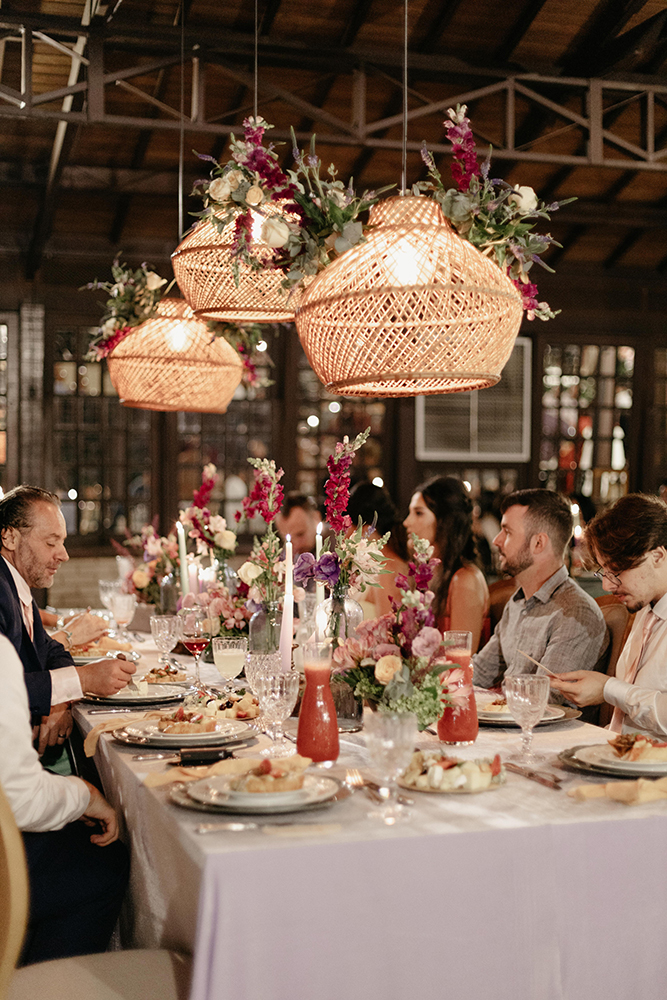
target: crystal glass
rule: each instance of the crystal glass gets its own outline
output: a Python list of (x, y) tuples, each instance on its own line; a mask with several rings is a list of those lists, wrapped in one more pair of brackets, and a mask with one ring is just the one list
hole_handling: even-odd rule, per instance
[[(260, 701), (260, 709), (261, 711), (260, 688), (261, 679), (268, 674), (281, 672), (282, 658), (279, 651), (268, 653), (258, 653), (250, 651), (247, 656), (245, 664), (245, 674), (246, 680), (252, 692)], [(248, 723), (262, 733), (267, 722), (261, 714), (255, 719)]]
[(211, 637), (211, 625), (208, 613), (202, 606), (181, 609), (177, 616), (180, 622), (179, 638), (188, 651), (194, 658), (195, 674), (194, 681), (197, 688), (203, 690), (200, 674), (200, 657), (209, 644)]
[(296, 747), (286, 742), (283, 731), (283, 724), (294, 708), (298, 696), (300, 675), (296, 670), (284, 671), (280, 669), (261, 671), (256, 675), (257, 692), (263, 717), (269, 728), (269, 734), (272, 740), (272, 746), (262, 751), (262, 756), (273, 757), (284, 757), (296, 753)]
[(533, 674), (522, 674), (505, 678), (502, 685), (510, 714), (522, 729), (522, 743), (520, 751), (507, 759), (522, 764), (542, 763), (546, 757), (531, 752), (533, 728), (542, 718), (549, 699), (550, 689), (549, 677)]
[(135, 594), (129, 594), (119, 590), (112, 592), (110, 605), (110, 609), (112, 613), (117, 626), (117, 636), (120, 641), (125, 642), (131, 642), (131, 638), (127, 630), (127, 626), (132, 620), (134, 616), (136, 603), (136, 598)]
[(111, 601), (113, 594), (121, 591), (123, 585), (122, 581), (118, 579), (110, 580), (100, 580), (98, 582), (100, 600), (102, 604), (107, 610), (111, 612)]
[(214, 637), (212, 641), (213, 660), (216, 667), (225, 682), (224, 693), (229, 694), (233, 689), (233, 679), (237, 677), (243, 669), (246, 661), (248, 649), (248, 639), (244, 637)]
[(170, 659), (168, 655), (175, 647), (179, 640), (180, 634), (180, 621), (178, 617), (174, 615), (165, 615), (161, 616), (150, 616), (150, 623), (151, 633), (158, 651), (162, 654), (159, 659), (159, 663), (165, 666), (169, 665)]
[(369, 813), (370, 817), (379, 819), (387, 825), (393, 825), (399, 821), (409, 819), (411, 815), (407, 809), (397, 803), (397, 780), (410, 764), (415, 747), (418, 732), (416, 715), (409, 713), (394, 713), (376, 712), (371, 715), (364, 726), (365, 739), (372, 766), (379, 778), (380, 794), (385, 801), (382, 807)]

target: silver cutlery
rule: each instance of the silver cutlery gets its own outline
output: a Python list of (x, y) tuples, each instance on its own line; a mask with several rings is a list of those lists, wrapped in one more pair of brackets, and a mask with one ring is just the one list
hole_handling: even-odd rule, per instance
[[(142, 711), (148, 711), (149, 709), (144, 706), (137, 706), (135, 707), (98, 708), (93, 708), (88, 710), (88, 715), (101, 714), (125, 714)], [(151, 708), (153, 707), (153, 703), (151, 703)]]
[(504, 762), (505, 769), (518, 774), (555, 790), (561, 790), (562, 784), (562, 780), (559, 776), (546, 772), (537, 771), (529, 767), (515, 764), (511, 762)]

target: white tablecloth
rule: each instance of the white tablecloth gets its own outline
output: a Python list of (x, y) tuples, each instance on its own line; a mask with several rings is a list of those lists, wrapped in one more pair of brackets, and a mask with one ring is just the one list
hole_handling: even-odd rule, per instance
[[(134, 751), (103, 736), (96, 759), (108, 795), (124, 812), (132, 850), (131, 907), (125, 933), (133, 946), (167, 946), (194, 950), (195, 966), (192, 1000), (432, 1000), (450, 997), (465, 1000), (595, 1000), (599, 997), (650, 1000), (663, 995), (667, 972), (667, 867), (664, 862), (667, 833), (667, 802), (630, 808), (603, 799), (582, 803), (511, 773), (500, 790), (473, 796), (435, 796), (416, 793), (412, 823), (387, 828), (367, 818), (370, 803), (361, 791), (328, 809), (302, 815), (301, 823), (341, 825), (324, 835), (269, 836), (261, 831), (196, 835), (194, 826), (210, 817), (169, 804), (167, 790), (145, 788), (141, 783), (149, 769), (163, 770), (165, 764), (132, 761)], [(573, 744), (603, 742), (606, 734), (594, 727), (571, 722), (536, 730), (535, 747), (551, 756)], [(459, 757), (506, 753), (518, 746), (518, 731), (483, 729), (474, 747), (460, 748)], [(363, 740), (356, 736), (341, 741), (341, 762), (348, 766), (365, 766)], [(101, 717), (88, 718), (83, 704), (75, 713), (85, 732)], [(563, 773), (566, 785), (593, 779)], [(425, 735), (423, 746), (436, 742)]]

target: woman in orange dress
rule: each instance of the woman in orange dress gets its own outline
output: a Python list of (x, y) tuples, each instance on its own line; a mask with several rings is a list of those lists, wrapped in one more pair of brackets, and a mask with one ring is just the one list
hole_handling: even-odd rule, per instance
[(375, 540), (390, 531), (390, 538), (383, 550), (386, 572), (378, 574), (376, 578), (377, 585), (366, 590), (360, 603), (364, 610), (364, 618), (373, 618), (392, 611), (390, 597), (400, 598), (395, 583), (396, 574), (407, 574), (408, 570), (407, 536), (397, 509), (386, 489), (366, 481), (359, 483), (352, 489), (347, 510), (355, 531), (360, 516), (363, 524), (369, 526), (375, 522), (375, 528), (369, 537)]
[(435, 596), (433, 607), (437, 628), (442, 631), (453, 630), (464, 630), (472, 632), (472, 651), (476, 652), (490, 637), (489, 593), (485, 578), (477, 564), (477, 555), (472, 526), (473, 504), (466, 488), (459, 479), (447, 476), (435, 478), (420, 486), (412, 497), (408, 517), (403, 521), (409, 536), (413, 533), (431, 543), (434, 548), (434, 555), (442, 561), (433, 581)]

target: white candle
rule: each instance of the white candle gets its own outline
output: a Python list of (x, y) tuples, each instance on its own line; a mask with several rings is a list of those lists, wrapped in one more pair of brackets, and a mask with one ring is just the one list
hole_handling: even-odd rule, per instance
[(179, 559), (180, 567), (181, 595), (184, 596), (189, 593), (189, 589), (187, 569), (186, 543), (185, 538), (185, 532), (183, 524), (178, 520), (176, 524), (178, 539)]
[(294, 599), (293, 576), (293, 548), (290, 535), (286, 535), (285, 549), (285, 589), (281, 629), (280, 642), (281, 661), (283, 672), (291, 669), (292, 648), (293, 640), (293, 611)]
[(190, 591), (194, 594), (199, 594), (199, 570), (198, 563), (193, 559), (189, 564), (188, 570), (189, 586)]
[[(316, 531), (316, 552), (315, 550), (316, 559), (320, 558), (322, 551), (322, 541), (323, 523), (319, 521)], [(316, 606), (322, 603), (325, 599), (324, 584), (317, 581), (316, 586)]]

